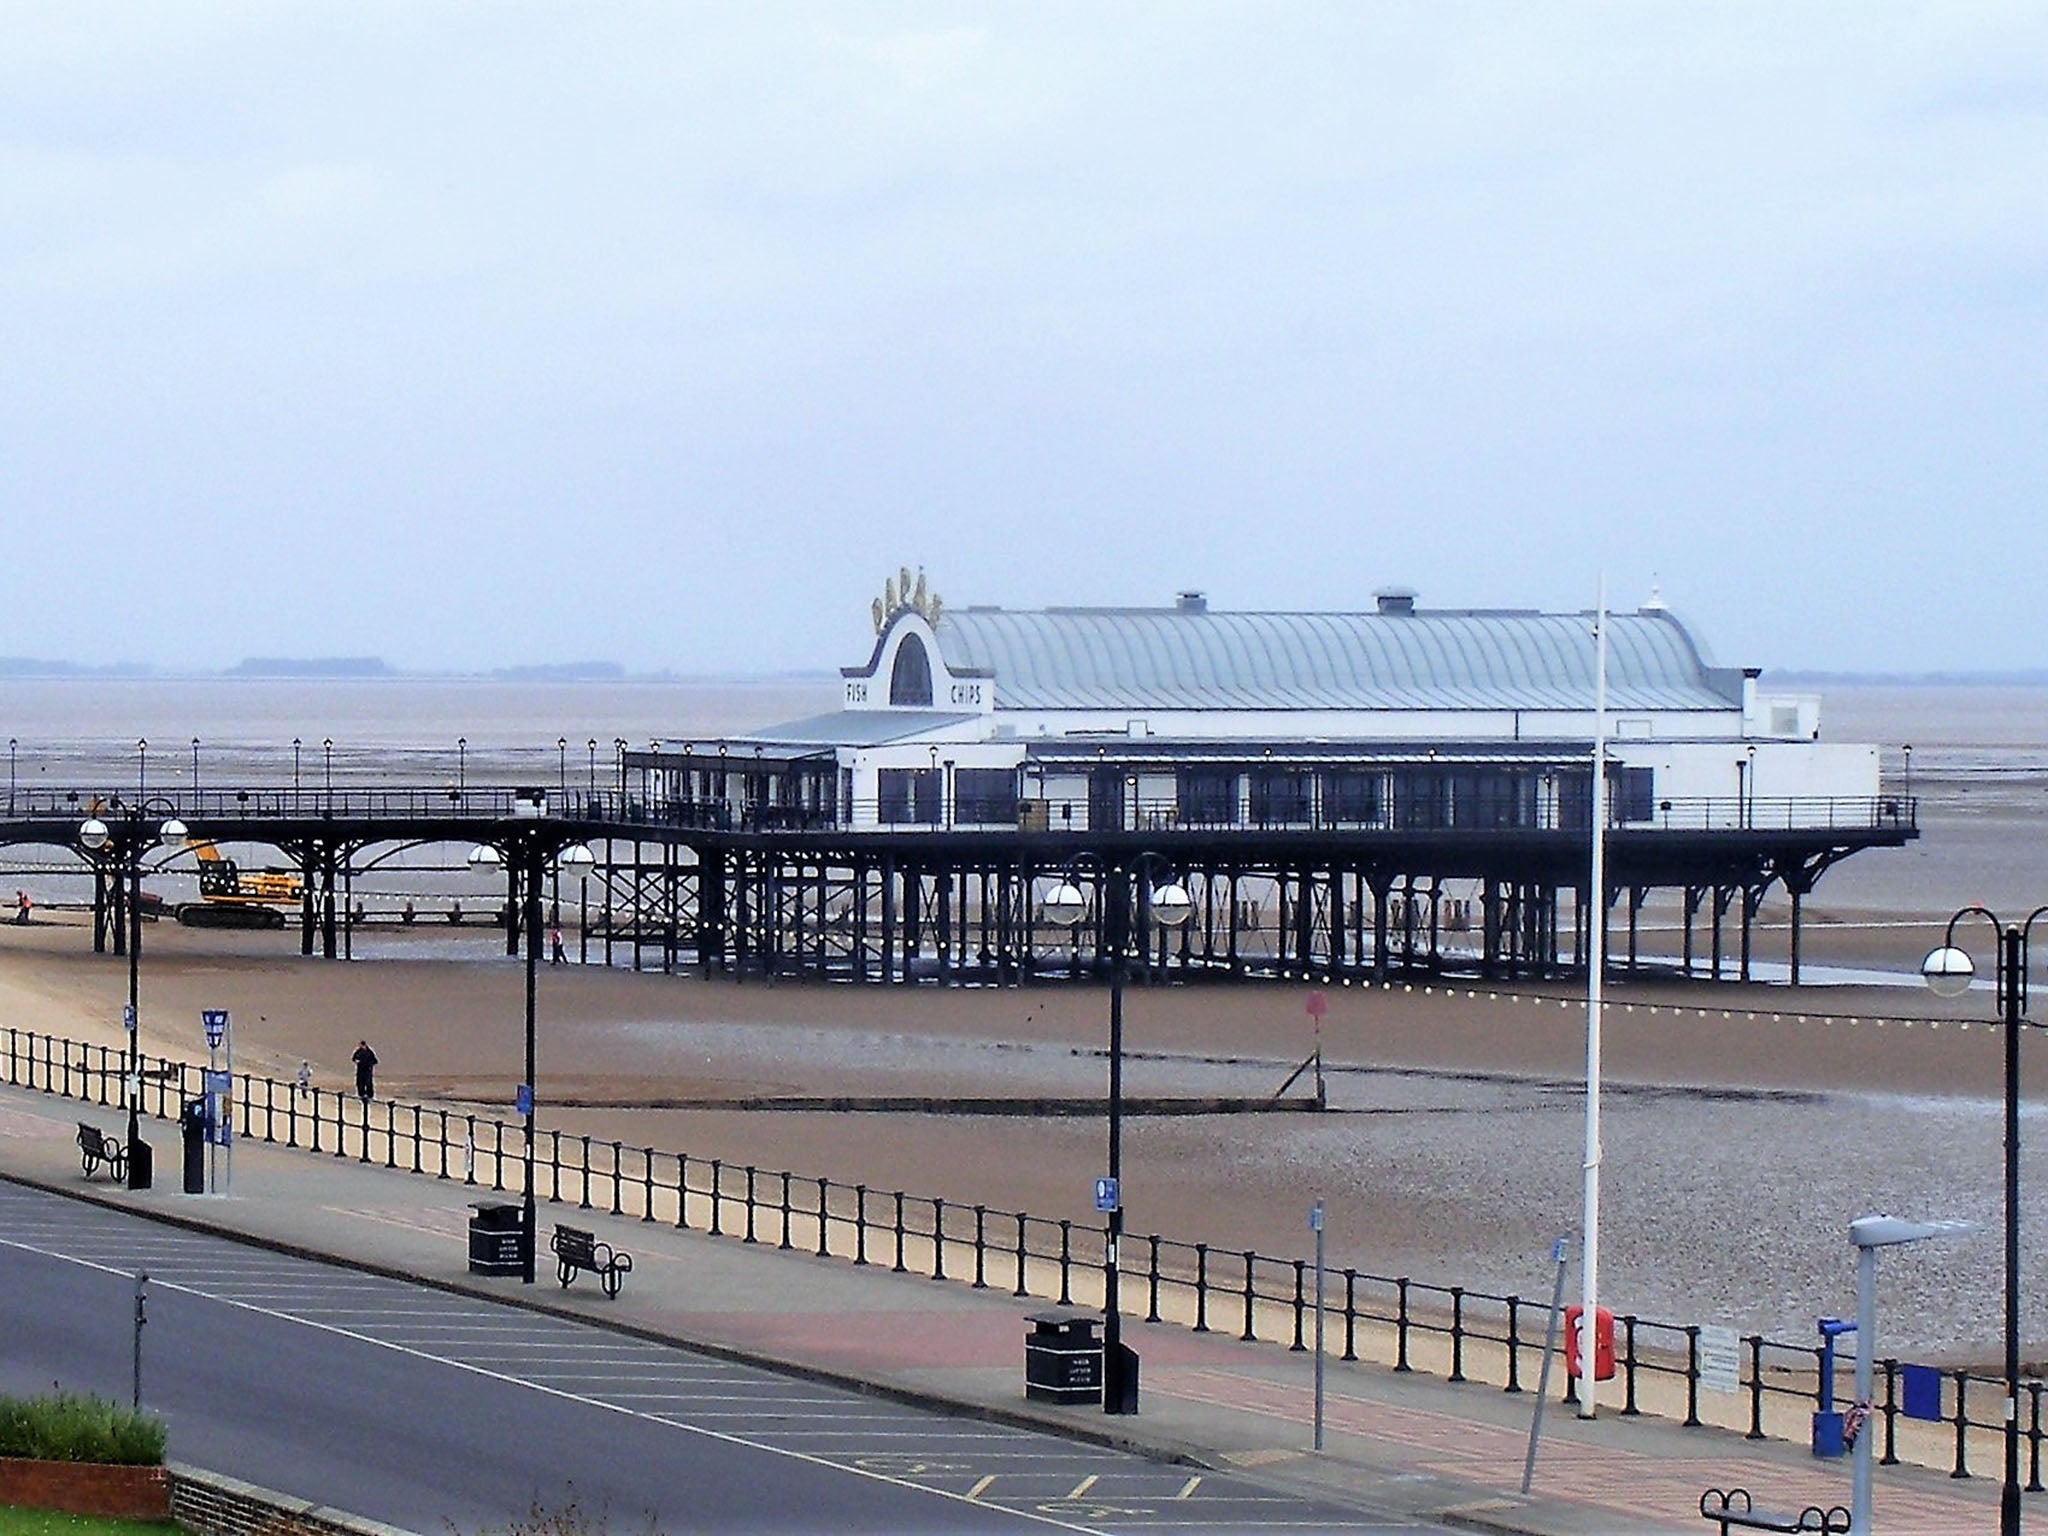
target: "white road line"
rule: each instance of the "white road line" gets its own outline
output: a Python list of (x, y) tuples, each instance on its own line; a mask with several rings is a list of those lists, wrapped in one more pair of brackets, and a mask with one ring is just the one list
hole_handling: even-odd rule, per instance
[[(333, 1324), (323, 1323), (224, 1297), (210, 1295), (193, 1286), (151, 1278), (160, 1289), (179, 1292), (396, 1353), (606, 1411), (661, 1424), (720, 1443), (752, 1449), (824, 1469), (957, 1503), (966, 1501), (948, 1490), (834, 1461), (807, 1452), (624, 1407), (482, 1367), (383, 1341)], [(0, 1245), (126, 1278), (134, 1272), (128, 1268), (99, 1263), (2, 1237)], [(1038, 1511), (1020, 1509), (1012, 1512), (1036, 1523), (1076, 1532), (1095, 1529)]]
[(1065, 1497), (1070, 1500), (1080, 1500), (1099, 1480), (1099, 1474), (1089, 1474)]
[(548, 1380), (593, 1380), (597, 1382), (631, 1382), (642, 1379), (648, 1382), (667, 1382), (672, 1386), (693, 1386), (698, 1382), (721, 1382), (730, 1372), (720, 1372), (715, 1376), (675, 1376), (664, 1370), (650, 1370), (646, 1372), (634, 1372), (630, 1370), (551, 1370), (534, 1374), (547, 1374)]
[(1192, 1496), (1203, 1480), (1199, 1474), (1188, 1479), (1178, 1492), (1172, 1496), (1176, 1499), (1186, 1499)]
[(964, 1495), (966, 1500), (971, 1501), (978, 1500), (980, 1496), (995, 1482), (996, 1478), (994, 1474), (982, 1476)]

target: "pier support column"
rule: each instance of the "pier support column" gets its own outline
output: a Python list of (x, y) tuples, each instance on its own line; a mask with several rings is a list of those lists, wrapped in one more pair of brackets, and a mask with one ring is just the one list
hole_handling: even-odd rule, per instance
[(338, 942), (335, 879), (336, 871), (335, 849), (332, 845), (323, 843), (319, 848), (320, 876), (321, 942), (322, 957), (331, 961), (338, 957)]
[(1375, 873), (1368, 877), (1373, 907), (1373, 937), (1372, 980), (1378, 984), (1385, 984), (1388, 978), (1387, 952), (1388, 944), (1388, 906), (1392, 883), (1391, 878), (1383, 874)]

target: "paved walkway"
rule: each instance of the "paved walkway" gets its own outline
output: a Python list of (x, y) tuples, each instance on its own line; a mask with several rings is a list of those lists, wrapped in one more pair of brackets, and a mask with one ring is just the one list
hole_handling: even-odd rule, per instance
[[(1469, 1529), (1565, 1536), (1712, 1530), (1696, 1513), (1703, 1487), (1745, 1485), (1771, 1506), (1848, 1502), (1848, 1462), (1816, 1462), (1802, 1448), (1609, 1412), (1589, 1423), (1557, 1405), (1547, 1414), (1533, 1497), (1519, 1494), (1533, 1397), (1331, 1360), (1327, 1372), (1326, 1451), (1312, 1452), (1313, 1358), (1278, 1345), (1127, 1321), (1125, 1337), (1143, 1357), (1143, 1411), (1131, 1419), (1030, 1403), (1022, 1393), (1023, 1316), (1046, 1304), (922, 1277), (563, 1206), (559, 1214), (634, 1252), (637, 1266), (620, 1300), (608, 1304), (587, 1277), (566, 1293), (554, 1284), (544, 1252), (540, 1285), (470, 1277), (466, 1264), (467, 1201), (477, 1193), (462, 1184), (249, 1141), (236, 1147), (232, 1196), (190, 1197), (177, 1193), (176, 1129), (154, 1121), (144, 1126), (156, 1152), (158, 1188), (137, 1193), (81, 1176), (74, 1139), (79, 1119), (116, 1133), (121, 1115), (32, 1091), (0, 1087), (0, 1175), (297, 1251), (717, 1349), (971, 1413), (1027, 1422), (1161, 1456), (1247, 1471), (1278, 1485), (1395, 1508)], [(1996, 1477), (1954, 1482), (1941, 1473), (1903, 1466), (1877, 1469), (1877, 1530), (1919, 1536), (1975, 1536), (1996, 1524)], [(555, 1212), (541, 1208), (543, 1242)]]

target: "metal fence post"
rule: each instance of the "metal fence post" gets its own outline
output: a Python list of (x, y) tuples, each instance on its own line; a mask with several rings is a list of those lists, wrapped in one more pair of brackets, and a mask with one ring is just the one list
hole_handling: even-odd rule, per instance
[(1700, 1377), (1699, 1345), (1700, 1341), (1700, 1329), (1698, 1325), (1687, 1325), (1685, 1331), (1687, 1338), (1687, 1361), (1685, 1374), (1687, 1394), (1687, 1408), (1683, 1427), (1702, 1427), (1702, 1421), (1698, 1412)]
[(1765, 1438), (1762, 1426), (1762, 1409), (1764, 1385), (1762, 1361), (1763, 1340), (1761, 1335), (1751, 1335), (1745, 1342), (1749, 1345), (1751, 1356), (1751, 1423), (1746, 1438), (1753, 1439)]
[(1451, 1366), (1447, 1381), (1454, 1383), (1463, 1383), (1467, 1378), (1463, 1369), (1464, 1323), (1463, 1318), (1464, 1288), (1455, 1285), (1449, 1289), (1452, 1300), (1452, 1318), (1450, 1334), (1452, 1347)]
[(1409, 1359), (1409, 1338), (1410, 1320), (1409, 1297), (1411, 1282), (1409, 1277), (1403, 1276), (1396, 1279), (1397, 1314), (1396, 1319), (1397, 1351), (1393, 1371), (1405, 1373), (1412, 1369)]

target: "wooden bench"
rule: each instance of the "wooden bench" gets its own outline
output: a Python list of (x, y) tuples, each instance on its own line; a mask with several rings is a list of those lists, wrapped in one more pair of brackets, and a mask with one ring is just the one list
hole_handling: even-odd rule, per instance
[(1733, 1529), (1788, 1533), (1846, 1533), (1851, 1530), (1851, 1514), (1847, 1507), (1807, 1505), (1796, 1513), (1756, 1509), (1749, 1491), (1738, 1487), (1725, 1491), (1711, 1487), (1700, 1496), (1700, 1512), (1703, 1518), (1718, 1522), (1723, 1536)]
[(89, 1178), (95, 1174), (102, 1163), (106, 1164), (114, 1182), (125, 1182), (128, 1154), (126, 1146), (117, 1139), (106, 1136), (97, 1127), (79, 1121), (77, 1137), (84, 1175)]
[(633, 1268), (632, 1256), (595, 1237), (590, 1231), (557, 1224), (549, 1244), (558, 1261), (558, 1278), (565, 1289), (570, 1285), (577, 1271), (586, 1270), (597, 1275), (607, 1299), (615, 1299), (620, 1292), (624, 1278)]

